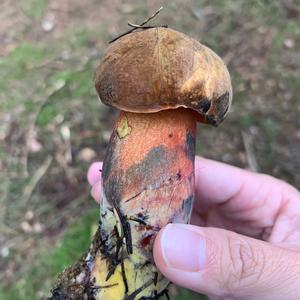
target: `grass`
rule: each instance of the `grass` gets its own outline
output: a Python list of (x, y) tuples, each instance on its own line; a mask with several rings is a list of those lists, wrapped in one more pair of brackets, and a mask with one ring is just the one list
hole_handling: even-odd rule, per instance
[(2, 299), (6, 300), (15, 299), (20, 299), (27, 300), (36, 299), (47, 296), (51, 288), (51, 283), (54, 277), (66, 267), (70, 265), (79, 258), (87, 250), (90, 243), (94, 227), (97, 223), (98, 217), (97, 209), (93, 209), (86, 212), (85, 215), (74, 222), (68, 231), (64, 235), (63, 239), (59, 240), (51, 250), (51, 244), (45, 244), (44, 249), (37, 253), (33, 266), (29, 266), (23, 271), (22, 278), (18, 279), (13, 285), (6, 288), (2, 287)]
[[(109, 40), (125, 30), (128, 20), (138, 23), (158, 8), (149, 2), (147, 6), (133, 0), (125, 6), (120, 1), (111, 5), (98, 1), (87, 1), (83, 9), (80, 0), (72, 0), (72, 7), (66, 6), (64, 1), (52, 0), (25, 0), (17, 7), (12, 0), (6, 0), (0, 15), (1, 22), (0, 32), (1, 44), (0, 69), (0, 202), (2, 209), (0, 213), (1, 254), (0, 299), (38, 299), (46, 295), (57, 273), (83, 253), (89, 243), (93, 226), (97, 222), (98, 210), (92, 202), (86, 200), (88, 192), (85, 173), (92, 160), (82, 160), (80, 156), (82, 149), (88, 148), (97, 154), (93, 159), (103, 159), (114, 117), (114, 111), (99, 104), (93, 86), (94, 72), (101, 55), (108, 45)], [(218, 130), (204, 126), (200, 128), (196, 153), (248, 169), (247, 156), (241, 132), (246, 132), (254, 142), (252, 148), (260, 171), (282, 178), (299, 188), (300, 177), (299, 134), (300, 94), (298, 53), (300, 49), (300, 29), (298, 23), (298, 14), (289, 1), (269, 1), (255, 0), (249, 1), (189, 0), (185, 2), (175, 0), (168, 4), (156, 22), (185, 32), (211, 47), (226, 61), (231, 74), (234, 91), (234, 104), (231, 114)], [(35, 186), (30, 186), (33, 177), (49, 155), (53, 160)], [(185, 290), (176, 290), (173, 299), (203, 299)], [(54, 16), (54, 28), (48, 32), (43, 31), (41, 24), (45, 16)], [(42, 146), (36, 153), (30, 148), (37, 140)], [(29, 188), (33, 189), (28, 200), (24, 196), (24, 191)], [(43, 226), (41, 232), (33, 231), (37, 223)]]
[(27, 1), (24, 1), (23, 6), (24, 12), (30, 17), (32, 17), (36, 19), (40, 19), (43, 15), (45, 12), (49, 1), (47, 0), (31, 0)]

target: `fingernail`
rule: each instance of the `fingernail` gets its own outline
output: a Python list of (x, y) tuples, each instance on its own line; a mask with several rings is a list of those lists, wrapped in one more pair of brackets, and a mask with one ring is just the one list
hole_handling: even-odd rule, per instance
[(191, 225), (179, 224), (168, 224), (163, 230), (161, 238), (162, 255), (166, 265), (171, 268), (177, 269), (188, 272), (195, 272), (199, 271), (204, 268), (205, 260), (205, 253), (206, 249), (205, 240)]

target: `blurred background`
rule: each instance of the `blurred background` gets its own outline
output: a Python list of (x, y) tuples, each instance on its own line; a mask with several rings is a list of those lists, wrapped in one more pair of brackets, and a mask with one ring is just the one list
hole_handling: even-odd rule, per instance
[[(93, 86), (94, 72), (101, 56), (108, 45), (108, 41), (127, 30), (127, 22), (140, 23), (161, 6), (166, 7), (151, 24), (167, 24), (172, 28), (182, 31), (207, 45), (220, 55), (228, 66), (233, 81), (234, 99), (232, 110), (227, 119), (217, 130), (211, 127), (201, 126), (198, 132), (197, 154), (256, 171), (264, 172), (283, 179), (300, 188), (300, 88), (299, 76), (300, 64), (300, 7), (296, 0), (236, 0), (136, 1), (102, 0), (0, 0), (0, 206), (0, 299), (42, 299), (46, 297), (57, 273), (76, 259), (87, 249), (98, 221), (98, 207), (89, 195), (89, 187), (86, 180), (86, 172), (91, 161), (102, 160), (111, 131), (116, 112), (99, 103)], [(171, 291), (172, 299), (205, 299), (187, 291), (173, 287)]]

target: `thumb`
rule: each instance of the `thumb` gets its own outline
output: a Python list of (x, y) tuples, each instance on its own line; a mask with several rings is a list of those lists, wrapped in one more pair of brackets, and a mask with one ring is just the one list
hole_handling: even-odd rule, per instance
[(278, 246), (221, 229), (197, 227), (192, 225), (178, 224), (169, 224), (159, 232), (154, 245), (154, 259), (159, 269), (170, 281), (200, 293), (222, 297), (231, 297), (235, 299), (256, 299), (265, 300), (300, 299), (300, 253), (282, 248)]

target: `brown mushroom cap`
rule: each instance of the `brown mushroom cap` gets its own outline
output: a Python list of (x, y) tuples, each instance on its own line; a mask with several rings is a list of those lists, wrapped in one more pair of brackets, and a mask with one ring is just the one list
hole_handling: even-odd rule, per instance
[(106, 104), (127, 111), (140, 113), (157, 112), (157, 111), (182, 107), (193, 109), (200, 114), (199, 120), (217, 126), (225, 117), (229, 109), (232, 98), (232, 90), (230, 76), (226, 67), (222, 60), (210, 49), (184, 34), (168, 28), (154, 28), (129, 34), (121, 38), (112, 44), (104, 55), (96, 74), (95, 86), (101, 100)]

